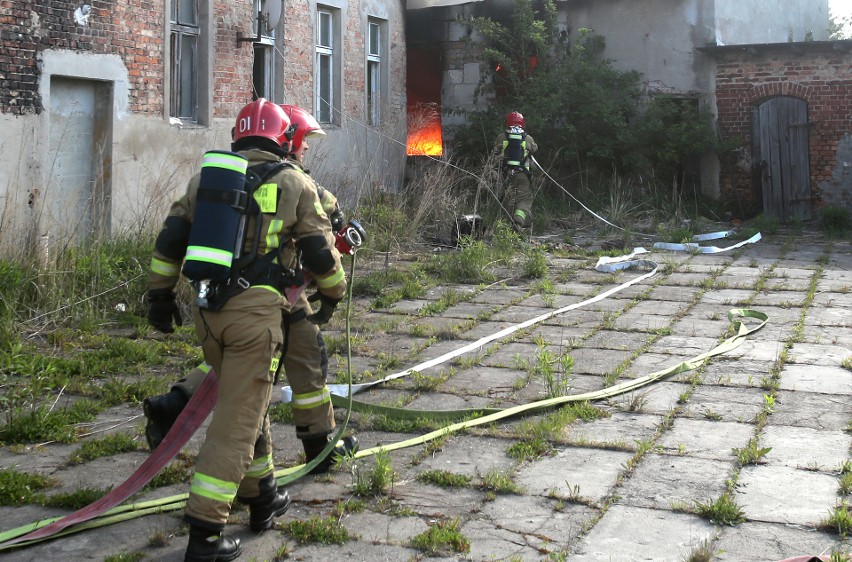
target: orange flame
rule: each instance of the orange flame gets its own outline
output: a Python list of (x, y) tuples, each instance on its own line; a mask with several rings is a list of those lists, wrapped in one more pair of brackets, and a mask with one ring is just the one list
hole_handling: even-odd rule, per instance
[(442, 74), (440, 53), (431, 48), (410, 48), (407, 54), (407, 112), (408, 122), (407, 155), (441, 156), (443, 152), (443, 145), (441, 115), (441, 82)]
[(425, 123), (417, 130), (409, 131), (407, 143), (407, 155), (412, 155), (441, 156), (443, 147), (440, 117), (437, 117), (437, 121)]

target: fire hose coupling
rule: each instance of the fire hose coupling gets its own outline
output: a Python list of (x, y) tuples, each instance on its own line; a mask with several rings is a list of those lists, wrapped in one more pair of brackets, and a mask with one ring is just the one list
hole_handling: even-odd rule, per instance
[(357, 249), (361, 247), (366, 239), (366, 232), (357, 220), (352, 220), (336, 233), (335, 246), (342, 255), (354, 255)]

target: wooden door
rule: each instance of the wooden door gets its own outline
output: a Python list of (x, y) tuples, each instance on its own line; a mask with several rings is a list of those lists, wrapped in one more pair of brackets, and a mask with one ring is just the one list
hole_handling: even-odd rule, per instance
[(783, 220), (790, 219), (812, 219), (812, 198), (810, 186), (807, 103), (801, 99), (789, 97), (778, 97), (767, 100), (755, 109), (753, 118), (756, 163), (759, 167), (763, 204), (763, 212), (765, 216)]

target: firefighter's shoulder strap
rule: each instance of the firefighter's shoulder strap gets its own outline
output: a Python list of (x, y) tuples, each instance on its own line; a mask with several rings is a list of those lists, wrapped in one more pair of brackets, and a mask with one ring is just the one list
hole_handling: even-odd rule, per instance
[[(245, 191), (247, 195), (247, 203), (246, 214), (254, 218), (255, 233), (250, 251), (246, 252), (234, 263), (233, 270), (239, 275), (241, 270), (248, 266), (256, 259), (261, 236), (262, 222), (261, 218), (262, 209), (260, 204), (255, 197), (255, 193), (265, 180), (273, 176), (283, 169), (292, 165), (284, 161), (265, 162), (248, 167), (246, 173)], [(274, 197), (278, 198), (277, 186)]]
[[(262, 182), (286, 168), (298, 170), (296, 166), (288, 161), (260, 164), (256, 170), (247, 169), (247, 183), (246, 187), (249, 194), (251, 212), (255, 217), (255, 235), (251, 250), (237, 262), (232, 271), (232, 279), (230, 284), (231, 294), (237, 293), (251, 285), (260, 284), (270, 284), (280, 289), (285, 286), (300, 285), (303, 281), (301, 270), (285, 270), (277, 261), (279, 252), (289, 240), (289, 235), (281, 236), (278, 246), (274, 248), (268, 248), (266, 254), (258, 257), (258, 247), (261, 237), (262, 221), (261, 216), (264, 211), (261, 204), (252, 194), (261, 186)], [(274, 194), (268, 194), (263, 197), (275, 197), (277, 202), (281, 195), (280, 187), (276, 185)]]

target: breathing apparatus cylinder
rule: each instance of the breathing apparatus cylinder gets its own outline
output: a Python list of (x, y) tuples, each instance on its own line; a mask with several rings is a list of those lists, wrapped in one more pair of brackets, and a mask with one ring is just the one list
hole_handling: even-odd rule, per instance
[(339, 230), (335, 235), (335, 246), (341, 255), (354, 255), (355, 251), (363, 244), (366, 239), (366, 232), (357, 220), (351, 220), (348, 224)]
[(506, 134), (506, 139), (503, 144), (504, 152), (504, 162), (507, 167), (511, 169), (518, 169), (523, 168), (525, 157), (525, 134), (522, 129), (513, 126)]
[(199, 291), (196, 303), (205, 308), (207, 292), (211, 283), (228, 281), (231, 271), (231, 265), (240, 252), (248, 199), (245, 187), (248, 160), (239, 154), (225, 151), (207, 151), (204, 156), (188, 245), (182, 272)]

